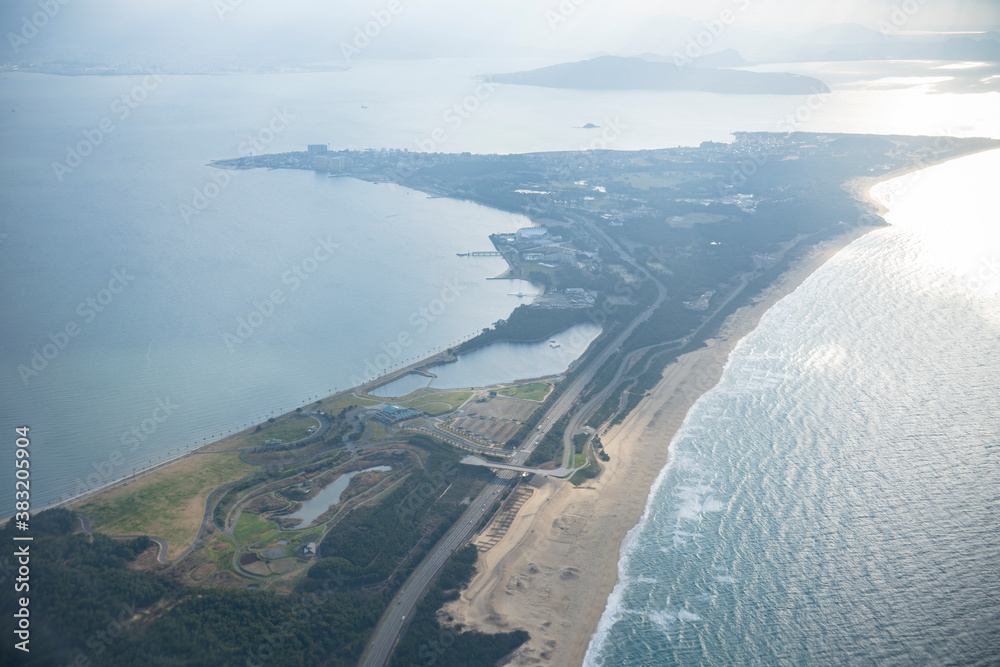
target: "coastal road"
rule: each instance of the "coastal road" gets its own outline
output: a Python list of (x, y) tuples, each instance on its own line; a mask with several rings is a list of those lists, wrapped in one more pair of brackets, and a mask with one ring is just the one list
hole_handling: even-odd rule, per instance
[[(473, 502), (456, 524), (439, 542), (403, 585), (378, 624), (360, 663), (366, 667), (382, 667), (387, 664), (395, 645), (418, 601), (450, 556), (471, 537), (481, 518), (496, 501), (502, 490), (519, 474), (513, 470), (497, 470), (497, 479), (490, 483)], [(526, 461), (551, 428), (572, 408), (598, 371), (639, 326), (666, 300), (667, 290), (658, 280), (650, 276), (659, 291), (656, 300), (636, 317), (583, 368), (554, 402), (539, 421), (534, 432), (527, 437), (521, 447), (512, 454), (506, 464), (515, 468), (523, 467)], [(567, 429), (564, 435), (564, 469), (569, 469), (569, 458), (572, 453), (572, 430)], [(638, 268), (634, 259), (605, 236), (607, 241), (623, 259)], [(623, 365), (616, 376), (618, 380), (628, 365)], [(593, 398), (587, 405), (595, 404)]]
[(382, 667), (388, 663), (391, 654), (417, 603), (451, 555), (469, 540), (488, 511), (497, 501), (504, 490), (512, 484), (518, 473), (503, 470), (476, 498), (458, 520), (414, 571), (394, 597), (379, 623), (359, 664), (368, 667)]

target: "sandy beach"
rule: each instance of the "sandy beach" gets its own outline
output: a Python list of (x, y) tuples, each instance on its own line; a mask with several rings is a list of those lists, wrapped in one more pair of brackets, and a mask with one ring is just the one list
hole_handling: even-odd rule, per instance
[[(619, 553), (625, 536), (642, 515), (651, 485), (667, 461), (669, 444), (695, 400), (718, 382), (728, 356), (739, 340), (754, 329), (762, 315), (841, 249), (872, 228), (860, 228), (814, 248), (750, 303), (730, 315), (706, 347), (684, 355), (666, 369), (662, 380), (623, 422), (601, 437), (611, 458), (600, 477), (577, 488), (560, 480), (534, 479), (534, 493), (521, 509), (506, 535), (480, 557), (475, 577), (459, 599), (446, 606), (441, 614), (471, 629), (494, 632), (525, 628), (532, 638), (516, 652), (509, 665), (580, 665), (618, 576)], [(856, 191), (864, 198), (871, 183)]]

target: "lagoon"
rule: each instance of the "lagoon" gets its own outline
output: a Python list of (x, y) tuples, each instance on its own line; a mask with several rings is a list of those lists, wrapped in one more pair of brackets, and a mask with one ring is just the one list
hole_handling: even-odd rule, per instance
[(301, 508), (286, 518), (302, 520), (298, 527), (304, 528), (309, 526), (321, 515), (333, 506), (339, 504), (342, 494), (348, 487), (352, 478), (361, 473), (370, 471), (387, 472), (391, 470), (391, 466), (381, 465), (347, 473), (339, 477), (323, 489), (313, 498), (304, 502)]
[(424, 387), (447, 389), (467, 387), (480, 387), (550, 376), (564, 372), (572, 362), (579, 358), (590, 344), (600, 334), (601, 328), (593, 324), (578, 324), (543, 341), (531, 343), (498, 342), (460, 356), (456, 362), (431, 368), (434, 378), (412, 373), (368, 392), (373, 395), (388, 398), (401, 397)]

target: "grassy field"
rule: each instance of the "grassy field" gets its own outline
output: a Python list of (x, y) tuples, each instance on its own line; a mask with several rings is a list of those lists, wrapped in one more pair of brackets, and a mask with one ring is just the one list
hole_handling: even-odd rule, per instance
[(544, 382), (536, 382), (509, 388), (499, 391), (498, 393), (506, 396), (531, 400), (540, 401), (546, 396), (550, 385)]
[(267, 535), (276, 532), (276, 527), (274, 523), (260, 518), (260, 516), (249, 512), (242, 512), (233, 530), (233, 534), (242, 545), (246, 545), (262, 539)]
[(335, 412), (352, 405), (357, 406), (367, 406), (377, 404), (382, 401), (375, 399), (361, 398), (348, 393), (335, 397), (332, 399), (323, 400), (318, 408), (330, 412)]
[(189, 572), (189, 577), (192, 582), (200, 582), (213, 572), (219, 570), (225, 570), (232, 571), (231, 558), (235, 547), (231, 539), (226, 536), (218, 536), (216, 539), (188, 558), (197, 558), (201, 560), (201, 565)]
[(233, 450), (243, 447), (249, 447), (261, 445), (266, 441), (273, 438), (279, 439), (286, 443), (306, 437), (310, 427), (319, 427), (318, 421), (312, 417), (293, 412), (279, 417), (272, 423), (264, 423), (259, 433), (249, 429), (209, 444), (200, 450), (204, 452), (213, 452)]
[(319, 428), (319, 422), (311, 416), (295, 413), (291, 413), (278, 418), (274, 422), (266, 425), (261, 430), (246, 437), (244, 446), (255, 446), (264, 444), (268, 439), (279, 439), (286, 443), (304, 438), (309, 435), (309, 428), (314, 427)]
[(632, 172), (615, 177), (611, 180), (629, 183), (633, 188), (644, 190), (652, 188), (674, 188), (683, 182), (700, 179), (704, 176), (698, 172), (662, 172), (658, 173), (645, 171)]
[(438, 415), (453, 411), (474, 394), (470, 391), (445, 390), (422, 388), (410, 394), (403, 400), (394, 403), (404, 407), (411, 407), (419, 409), (431, 415)]
[(368, 422), (367, 431), (368, 438), (376, 440), (386, 439), (390, 436), (387, 426), (381, 423), (372, 420)]
[(255, 468), (240, 461), (236, 452), (230, 453), (192, 455), (176, 463), (141, 476), (127, 486), (118, 486), (91, 497), (72, 508), (88, 517), (94, 530), (111, 535), (130, 534), (143, 534), (162, 538), (168, 542), (167, 558), (175, 557), (191, 544), (197, 535), (204, 513), (206, 500), (211, 491), (219, 486), (250, 474)]

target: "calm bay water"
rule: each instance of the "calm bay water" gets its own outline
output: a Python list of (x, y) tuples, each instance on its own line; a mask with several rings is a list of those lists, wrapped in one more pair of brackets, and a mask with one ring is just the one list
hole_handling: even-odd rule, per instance
[(650, 496), (643, 519), (629, 535), (619, 568), (620, 578), (587, 654), (586, 665), (942, 664), (995, 666), (1000, 658), (1000, 464), (997, 380), (1000, 364), (1000, 271), (996, 264), (1000, 243), (996, 202), (985, 196), (1000, 168), (1000, 150), (939, 166), (880, 186), (876, 195), (891, 204), (890, 228), (867, 235), (843, 251), (769, 312), (732, 354), (719, 384), (699, 400), (670, 446), (671, 455)]
[(456, 388), (493, 385), (518, 380), (558, 374), (567, 369), (572, 361), (576, 360), (599, 334), (601, 330), (599, 326), (592, 324), (581, 324), (554, 335), (550, 339), (535, 343), (495, 343), (461, 356), (457, 362), (432, 368), (435, 379), (413, 373), (378, 388), (370, 393), (382, 397), (401, 397), (423, 387), (442, 388)]

